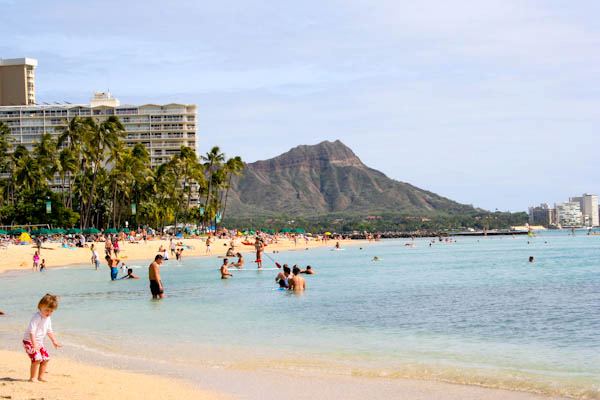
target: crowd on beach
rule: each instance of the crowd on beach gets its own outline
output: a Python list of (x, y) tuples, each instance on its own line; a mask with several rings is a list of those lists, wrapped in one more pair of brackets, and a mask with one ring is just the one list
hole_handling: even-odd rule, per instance
[[(146, 242), (155, 238), (155, 232), (150, 233), (144, 230), (110, 234), (79, 234), (56, 237), (38, 236), (28, 240), (26, 244), (32, 244), (34, 249), (32, 271), (43, 271), (46, 267), (46, 260), (42, 258), (43, 246), (47, 241), (60, 242), (62, 248), (87, 248), (90, 252), (90, 261), (95, 271), (101, 268), (100, 248), (104, 248), (104, 260), (110, 272), (111, 281), (126, 279), (139, 279), (127, 265), (120, 254), (122, 244)], [(229, 268), (240, 270), (245, 267), (244, 251), (239, 250), (239, 245), (252, 246), (258, 271), (263, 269), (263, 257), (267, 246), (285, 239), (293, 242), (295, 246), (306, 244), (311, 240), (321, 241), (326, 245), (330, 239), (344, 239), (340, 236), (320, 235), (316, 236), (297, 234), (269, 234), (261, 232), (254, 232), (250, 235), (244, 235), (234, 231), (224, 230), (216, 234), (209, 234), (203, 241), (206, 248), (205, 254), (212, 255), (212, 245), (217, 238), (226, 240), (228, 247), (220, 268), (221, 279), (228, 279), (234, 277)], [(58, 307), (59, 297), (52, 294), (45, 294), (37, 304), (38, 310), (32, 317), (22, 339), (23, 348), (31, 360), (29, 381), (45, 382), (45, 374), (50, 357), (44, 342), (46, 335), (57, 349), (61, 347), (52, 329), (51, 316)], [(161, 243), (148, 269), (149, 289), (153, 299), (161, 299), (166, 296), (161, 276), (161, 265), (171, 257), (182, 260), (184, 250), (191, 248), (182, 241), (180, 236), (165, 237), (161, 235), (160, 240), (169, 239), (168, 248)], [(309, 265), (303, 270), (297, 264), (290, 268), (287, 264), (281, 265), (270, 257), (279, 271), (274, 279), (280, 289), (301, 292), (306, 289), (306, 282), (302, 275), (313, 275), (316, 271)], [(12, 244), (23, 244), (23, 237), (11, 239)], [(333, 249), (340, 249), (339, 240)], [(228, 258), (237, 258), (231, 264)], [(0, 310), (0, 316), (5, 314)]]

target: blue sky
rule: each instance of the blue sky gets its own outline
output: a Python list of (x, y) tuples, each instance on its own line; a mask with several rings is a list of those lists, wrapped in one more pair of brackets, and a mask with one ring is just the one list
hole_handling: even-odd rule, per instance
[(269, 1), (65, 1), (0, 0), (0, 58), (37, 57), (37, 101), (86, 102), (94, 90), (109, 90), (124, 103), (189, 102), (199, 106), (199, 147), (202, 152), (217, 144), (229, 155), (240, 155), (247, 161), (270, 158), (296, 145), (339, 139), (351, 147), (366, 164), (398, 179), (435, 192), (458, 201), (493, 210), (524, 210), (532, 203), (561, 201), (583, 192), (600, 193), (600, 173), (595, 169), (599, 145), (597, 136), (600, 125), (600, 1), (445, 1), (309, 0), (301, 2)]

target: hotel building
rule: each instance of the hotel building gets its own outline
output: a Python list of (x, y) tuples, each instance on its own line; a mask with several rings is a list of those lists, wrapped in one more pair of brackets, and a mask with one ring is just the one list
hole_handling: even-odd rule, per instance
[(93, 117), (102, 120), (116, 115), (124, 125), (126, 133), (125, 142), (129, 147), (141, 142), (147, 149), (151, 158), (151, 165), (156, 166), (169, 160), (172, 155), (179, 153), (182, 145), (196, 150), (196, 105), (171, 103), (167, 104), (121, 105), (119, 101), (106, 92), (95, 93), (89, 104), (35, 104), (35, 86), (33, 69), (37, 64), (35, 59), (0, 60), (0, 120), (10, 128), (14, 145), (22, 144), (30, 150), (45, 132), (57, 137), (66, 128), (68, 121), (77, 116), (82, 118)]
[(584, 225), (590, 227), (596, 227), (600, 225), (599, 211), (598, 200), (598, 195), (584, 194), (580, 197), (573, 197), (568, 200), (574, 202), (579, 202), (581, 211), (582, 212)]
[(567, 202), (556, 204), (555, 206), (558, 224), (567, 227), (579, 227), (583, 226), (583, 217), (580, 206), (580, 203), (576, 201)]
[(36, 103), (35, 92), (35, 79), (34, 70), (37, 65), (37, 60), (29, 58), (20, 58), (16, 59), (0, 59), (0, 106), (19, 105), (32, 105)]
[(541, 225), (547, 227), (556, 224), (555, 210), (550, 208), (547, 203), (543, 203), (538, 206), (529, 208), (529, 225)]

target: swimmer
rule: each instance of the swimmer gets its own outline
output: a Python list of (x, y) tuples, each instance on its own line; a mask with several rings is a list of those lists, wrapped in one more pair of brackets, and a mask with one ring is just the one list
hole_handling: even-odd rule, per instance
[(228, 279), (229, 277), (233, 277), (233, 276), (228, 270), (228, 266), (229, 266), (227, 257), (223, 260), (223, 264), (220, 269), (221, 275), (221, 279)]
[(133, 270), (132, 268), (128, 268), (127, 271), (127, 275), (126, 275), (122, 277), (118, 279), (120, 280), (125, 279), (139, 279), (139, 277), (133, 274)]
[(373, 261), (380, 261), (380, 258), (378, 256), (374, 256), (372, 260)]
[(339, 240), (337, 243), (336, 241), (335, 247), (336, 249), (340, 249), (340, 245)]
[(529, 256), (528, 262), (529, 261), (531, 263), (535, 262), (534, 261), (534, 256)]
[(301, 271), (301, 273), (308, 274), (315, 274), (315, 273), (311, 266), (309, 265), (308, 265), (305, 270)]

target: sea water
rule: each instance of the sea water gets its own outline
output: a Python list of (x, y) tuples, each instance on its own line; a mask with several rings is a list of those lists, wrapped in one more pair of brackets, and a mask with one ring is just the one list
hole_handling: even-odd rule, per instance
[[(97, 272), (87, 265), (79, 268), (52, 269), (39, 273), (8, 273), (0, 276), (0, 308), (9, 314), (0, 320), (0, 346), (17, 349), (26, 326), (39, 298), (47, 292), (61, 295), (60, 307), (53, 317), (53, 326), (70, 356), (84, 361), (97, 360), (110, 365), (168, 371), (172, 375), (195, 379), (194, 371), (203, 368), (282, 371), (385, 378), (415, 378), (520, 390), (582, 398), (600, 398), (600, 236), (543, 233), (535, 237), (459, 237), (453, 244), (430, 239), (387, 240), (348, 246), (342, 252), (326, 248), (305, 251), (299, 243), (297, 251), (265, 254), (265, 270), (259, 272), (251, 261), (230, 280), (220, 280), (218, 258), (185, 258), (182, 262), (170, 260), (163, 263), (162, 276), (167, 297), (161, 301), (151, 301), (147, 278), (147, 263), (133, 263), (134, 270), (142, 279), (110, 282), (108, 268), (103, 265)], [(304, 275), (308, 288), (302, 295), (276, 290), (274, 262), (312, 266), (316, 275)]]

